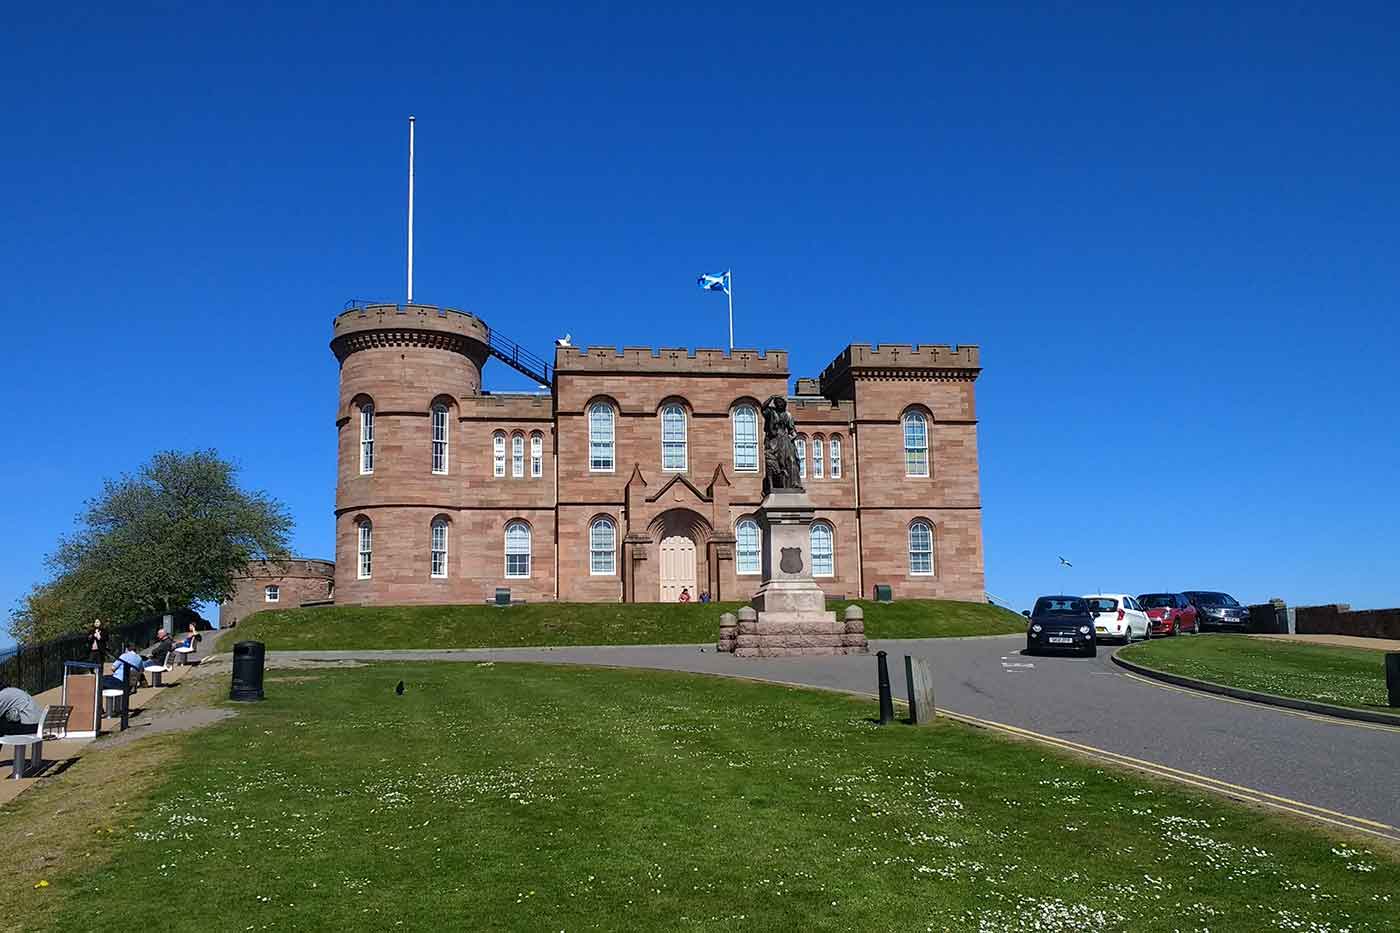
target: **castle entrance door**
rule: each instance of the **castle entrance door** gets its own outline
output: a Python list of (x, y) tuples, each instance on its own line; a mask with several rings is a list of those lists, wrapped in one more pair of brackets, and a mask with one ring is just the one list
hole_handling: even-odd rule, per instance
[(678, 535), (665, 538), (660, 542), (660, 602), (678, 602), (683, 589), (688, 589), (691, 599), (698, 600), (696, 584), (697, 575), (696, 546), (694, 540), (689, 537)]

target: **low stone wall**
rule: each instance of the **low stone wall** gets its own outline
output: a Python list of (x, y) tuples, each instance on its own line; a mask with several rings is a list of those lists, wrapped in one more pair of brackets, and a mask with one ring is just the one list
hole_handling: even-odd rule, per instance
[(1352, 611), (1346, 603), (1320, 606), (1297, 607), (1295, 611), (1296, 622), (1295, 631), (1299, 634), (1332, 634), (1365, 637), (1400, 639), (1400, 608)]

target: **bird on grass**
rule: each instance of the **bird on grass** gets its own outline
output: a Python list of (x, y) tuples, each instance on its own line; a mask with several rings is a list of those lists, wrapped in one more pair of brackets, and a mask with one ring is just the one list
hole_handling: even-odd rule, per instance
[(405, 684), (401, 679), (398, 683), (395, 689), (396, 695), (401, 696), (404, 694), (405, 688)]

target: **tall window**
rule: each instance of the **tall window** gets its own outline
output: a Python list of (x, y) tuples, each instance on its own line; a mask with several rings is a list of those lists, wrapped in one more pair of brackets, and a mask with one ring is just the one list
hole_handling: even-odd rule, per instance
[(431, 525), (431, 545), (430, 573), (433, 578), (445, 578), (448, 574), (447, 567), (448, 545), (448, 521), (444, 518), (435, 518)]
[(822, 436), (815, 436), (812, 441), (813, 476), (817, 479), (824, 478), (824, 442)]
[(505, 577), (510, 578), (526, 578), (530, 577), (531, 553), (531, 534), (529, 526), (519, 520), (507, 524), (505, 531)]
[(267, 585), (265, 588), (265, 601), (271, 603), (279, 602), (280, 598), (280, 589), (279, 585)]
[(366, 403), (360, 406), (360, 474), (369, 474), (373, 472), (374, 460), (374, 409), (372, 404)]
[(903, 429), (907, 476), (929, 476), (927, 423), (924, 414), (912, 410), (903, 417)]
[(542, 435), (535, 431), (530, 438), (530, 474), (532, 478), (540, 478), (542, 475)]
[(801, 479), (805, 479), (807, 475), (806, 452), (806, 437), (800, 435), (796, 438), (795, 445), (799, 467), (799, 475)]
[(909, 525), (909, 573), (915, 575), (931, 575), (933, 571), (933, 533), (930, 525), (921, 519)]
[(687, 468), (688, 450), (686, 423), (686, 414), (681, 405), (671, 404), (664, 407), (661, 414), (662, 426), (662, 470), (673, 472), (684, 472)]
[(448, 410), (445, 405), (437, 404), (432, 407), (432, 472), (436, 474), (446, 474), (448, 470)]
[(589, 447), (590, 455), (589, 466), (590, 472), (614, 472), (614, 413), (611, 404), (599, 401), (590, 406), (588, 413)]
[(504, 433), (498, 431), (493, 437), (493, 472), (495, 477), (504, 477), (506, 473), (506, 439)]
[(359, 523), (358, 528), (358, 579), (370, 579), (372, 571), (372, 527), (370, 522), (366, 520)]
[(831, 525), (825, 522), (819, 521), (813, 523), (810, 527), (811, 572), (814, 577), (829, 577), (834, 575), (834, 533)]
[(733, 464), (736, 472), (758, 472), (758, 415), (752, 405), (741, 405), (733, 411)]
[(829, 441), (830, 463), (830, 477), (833, 479), (840, 479), (842, 475), (842, 446), (840, 436), (832, 436)]
[(757, 522), (749, 517), (739, 521), (736, 528), (737, 549), (736, 572), (741, 575), (758, 574), (761, 570), (760, 547), (760, 534)]
[(616, 526), (610, 518), (600, 517), (592, 522), (590, 529), (590, 575), (614, 575), (616, 567), (615, 546)]
[(511, 440), (512, 448), (512, 464), (511, 469), (513, 478), (523, 478), (524, 474), (524, 435), (518, 433), (513, 435)]

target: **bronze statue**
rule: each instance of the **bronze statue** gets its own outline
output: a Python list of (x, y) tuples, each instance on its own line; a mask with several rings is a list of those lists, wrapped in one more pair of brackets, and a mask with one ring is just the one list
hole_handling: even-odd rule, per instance
[(795, 442), (796, 434), (795, 421), (788, 412), (786, 398), (774, 394), (763, 404), (765, 476), (763, 486), (764, 493), (783, 490), (803, 491)]

